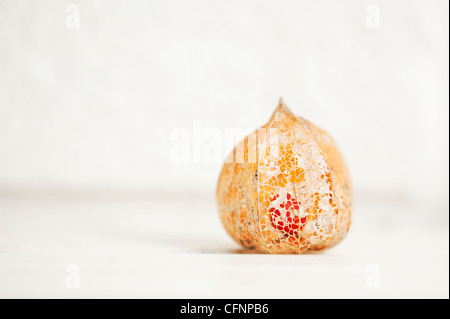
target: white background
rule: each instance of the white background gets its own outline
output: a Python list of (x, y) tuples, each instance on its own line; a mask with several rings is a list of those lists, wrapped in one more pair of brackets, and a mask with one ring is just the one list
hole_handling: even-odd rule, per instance
[[(113, 227), (129, 229), (130, 236), (139, 237), (144, 251), (170, 251), (165, 244), (176, 238), (172, 250), (201, 253), (202, 244), (214, 252), (237, 248), (220, 226), (214, 204), (214, 193), (221, 163), (174, 163), (171, 153), (176, 142), (171, 136), (176, 129), (184, 128), (190, 131), (197, 120), (204, 129), (213, 128), (224, 132), (228, 128), (256, 129), (267, 121), (281, 95), (293, 112), (310, 120), (325, 129), (335, 138), (349, 166), (354, 184), (355, 201), (353, 233), (337, 252), (350, 266), (367, 264), (363, 256), (371, 251), (362, 236), (371, 231), (375, 251), (383, 256), (397, 246), (405, 249), (398, 252), (428, 258), (429, 264), (418, 266), (414, 274), (431, 273), (430, 285), (415, 287), (426, 296), (448, 296), (448, 166), (449, 162), (448, 37), (448, 1), (132, 1), (73, 1), (79, 11), (79, 28), (72, 28), (73, 8), (63, 1), (7, 1), (0, 3), (0, 261), (0, 296), (63, 296), (66, 290), (50, 289), (45, 294), (39, 289), (46, 276), (58, 276), (46, 269), (26, 285), (21, 268), (30, 252), (52, 251), (64, 269), (60, 253), (74, 250), (83, 255), (94, 241), (101, 252), (117, 249), (127, 252), (135, 245), (98, 234), (114, 234)], [(358, 294), (362, 296), (416, 296), (410, 288), (391, 282), (390, 290)], [(173, 296), (158, 289), (140, 290), (138, 296)], [(108, 289), (100, 289), (81, 292), (81, 296), (100, 296)], [(111, 269), (111, 277), (125, 280), (126, 276)], [(222, 296), (231, 288), (222, 287), (215, 295)], [(446, 284), (439, 286), (441, 276), (447, 276)], [(428, 256), (431, 246), (436, 257), (438, 261)], [(374, 262), (383, 265), (387, 262), (381, 257)], [(231, 148), (225, 144), (222, 159)], [(162, 218), (162, 227), (151, 224)], [(195, 293), (203, 297), (201, 284)], [(379, 25), (373, 24), (378, 9)], [(190, 214), (199, 218), (184, 219)]]

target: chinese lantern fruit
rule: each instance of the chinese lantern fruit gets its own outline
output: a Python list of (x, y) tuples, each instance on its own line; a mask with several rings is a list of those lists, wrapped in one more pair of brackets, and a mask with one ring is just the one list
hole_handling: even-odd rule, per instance
[(309, 249), (318, 250), (332, 246), (342, 240), (348, 232), (351, 221), (351, 209), (352, 193), (348, 170), (334, 141), (327, 133), (308, 121), (293, 114), (281, 100), (268, 123), (239, 142), (227, 159), (220, 174), (217, 189), (217, 201), (221, 219), (228, 233), (244, 248), (265, 253), (284, 253), (299, 254)]

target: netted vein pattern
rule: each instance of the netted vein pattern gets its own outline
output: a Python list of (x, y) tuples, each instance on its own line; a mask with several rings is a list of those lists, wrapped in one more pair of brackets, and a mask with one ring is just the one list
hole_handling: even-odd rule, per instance
[(351, 222), (351, 189), (348, 171), (334, 142), (328, 134), (303, 118), (296, 117), (281, 101), (268, 123), (248, 136), (240, 142), (226, 160), (218, 182), (217, 199), (221, 219), (228, 233), (242, 246), (259, 252), (274, 253), (301, 253), (309, 249), (321, 249), (334, 245), (346, 236)]

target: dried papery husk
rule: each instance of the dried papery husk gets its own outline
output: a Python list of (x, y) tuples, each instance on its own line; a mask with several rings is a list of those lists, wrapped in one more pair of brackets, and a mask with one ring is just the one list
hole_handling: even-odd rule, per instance
[(228, 233), (241, 245), (245, 248), (264, 253), (282, 253), (299, 254), (309, 249), (318, 250), (334, 245), (345, 237), (350, 227), (352, 192), (348, 170), (334, 141), (327, 133), (305, 119), (295, 116), (281, 100), (267, 124), (249, 135), (237, 145), (227, 159), (220, 174), (217, 190), (217, 201), (221, 219)]

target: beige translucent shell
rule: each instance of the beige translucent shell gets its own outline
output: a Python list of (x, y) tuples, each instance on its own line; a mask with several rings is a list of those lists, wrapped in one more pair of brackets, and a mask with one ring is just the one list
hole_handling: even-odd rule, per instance
[(348, 232), (351, 221), (351, 206), (352, 194), (348, 170), (334, 141), (328, 134), (310, 122), (293, 114), (281, 100), (268, 123), (248, 136), (237, 145), (224, 164), (217, 187), (217, 201), (221, 219), (228, 233), (244, 248), (265, 253), (283, 253), (298, 254), (310, 249), (317, 250), (332, 246), (342, 240)]

